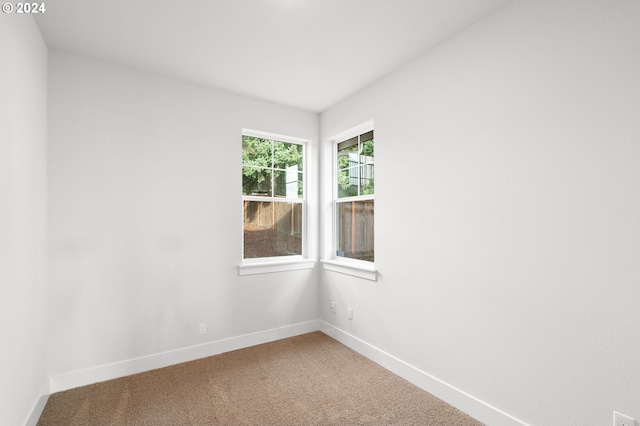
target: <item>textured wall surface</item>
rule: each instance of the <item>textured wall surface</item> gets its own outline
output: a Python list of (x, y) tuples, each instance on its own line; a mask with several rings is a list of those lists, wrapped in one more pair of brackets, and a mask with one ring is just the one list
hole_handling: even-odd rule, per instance
[[(634, 0), (545, 0), (536, 2), (515, 1), (345, 101), (318, 115), (242, 97), (67, 53), (48, 51), (31, 17), (0, 14), (0, 220), (1, 424), (21, 424), (47, 387), (49, 377), (321, 318), (346, 332), (530, 425), (609, 424), (614, 409), (640, 419), (640, 326), (640, 262), (640, 119), (640, 3)], [(238, 277), (241, 249), (240, 132), (242, 127), (312, 140), (310, 180), (332, 176), (326, 148), (315, 143), (370, 120), (376, 123), (376, 283), (329, 271), (303, 270)], [(318, 198), (312, 183), (309, 204), (310, 257), (329, 252), (330, 226), (317, 227), (320, 213), (325, 225), (331, 222), (330, 203)], [(208, 323), (206, 335), (198, 335), (198, 323)], [(346, 319), (347, 305), (355, 310), (353, 320)], [(332, 300), (338, 302), (335, 315), (328, 309)]]
[(27, 15), (12, 15), (1, 13), (0, 18), (0, 50), (2, 56), (0, 68), (0, 376), (0, 424), (18, 425), (23, 423), (43, 392), (47, 392), (48, 386), (46, 347), (48, 341), (45, 316), (47, 312), (46, 265), (46, 210), (47, 48), (31, 16)]
[[(317, 319), (317, 271), (308, 270), (239, 277), (237, 269), (241, 258), (242, 218), (241, 185), (241, 129), (247, 128), (304, 138), (317, 142), (318, 122), (317, 115), (180, 82), (53, 50), (50, 54), (49, 138), (50, 260), (52, 307), (50, 373), (54, 375), (292, 324)], [(207, 334), (198, 334), (198, 323), (207, 323)]]
[[(613, 409), (640, 418), (640, 326), (640, 244), (640, 119), (640, 2), (629, 0), (514, 2), (380, 81), (320, 115), (322, 139), (371, 119), (376, 123), (376, 262), (380, 278), (374, 283), (328, 271), (324, 273), (320, 306), (323, 319), (428, 373), (531, 425), (610, 425)], [(354, 321), (346, 320), (347, 305), (354, 308)], [(338, 313), (330, 313), (330, 300), (336, 300)]]

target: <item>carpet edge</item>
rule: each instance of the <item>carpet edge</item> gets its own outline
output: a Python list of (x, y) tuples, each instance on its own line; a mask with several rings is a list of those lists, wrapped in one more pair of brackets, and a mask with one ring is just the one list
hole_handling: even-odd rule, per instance
[(320, 331), (411, 383), (428, 392), (485, 424), (493, 426), (527, 426), (527, 424), (504, 412), (457, 388), (413, 366), (374, 346), (323, 320), (319, 320), (319, 327)]

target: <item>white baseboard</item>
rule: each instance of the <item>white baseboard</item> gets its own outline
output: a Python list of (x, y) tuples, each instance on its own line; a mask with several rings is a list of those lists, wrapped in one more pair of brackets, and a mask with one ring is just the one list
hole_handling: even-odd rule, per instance
[(24, 426), (35, 426), (46, 404), (49, 394), (159, 368), (181, 363), (299, 335), (319, 330), (399, 376), (484, 423), (491, 426), (527, 426), (525, 423), (417, 368), (322, 320), (315, 320), (306, 322), (233, 337), (170, 351), (61, 374), (51, 377), (50, 383), (44, 387)]
[(31, 409), (24, 422), (24, 426), (36, 426), (39, 419), (48, 400), (50, 393), (50, 380), (48, 380), (41, 389), (36, 399), (32, 405)]
[(51, 376), (51, 393), (63, 391), (73, 388), (87, 385), (176, 364), (186, 362), (235, 350), (270, 342), (319, 330), (319, 320), (314, 320), (306, 322), (295, 324), (278, 328), (237, 336), (179, 349), (94, 367)]
[(320, 330), (324, 333), (397, 375), (484, 423), (491, 426), (527, 426), (523, 422), (478, 399), (415, 367), (324, 321), (320, 320)]

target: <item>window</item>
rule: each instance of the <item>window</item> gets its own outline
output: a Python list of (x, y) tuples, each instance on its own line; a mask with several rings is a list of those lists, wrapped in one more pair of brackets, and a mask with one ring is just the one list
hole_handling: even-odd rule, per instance
[(335, 146), (335, 160), (336, 180), (334, 201), (335, 205), (335, 243), (336, 257), (341, 257), (373, 262), (374, 257), (374, 134), (371, 130), (345, 140), (338, 141)]
[(242, 137), (242, 188), (243, 210), (243, 261), (292, 259), (305, 256), (305, 142), (297, 139), (244, 130)]

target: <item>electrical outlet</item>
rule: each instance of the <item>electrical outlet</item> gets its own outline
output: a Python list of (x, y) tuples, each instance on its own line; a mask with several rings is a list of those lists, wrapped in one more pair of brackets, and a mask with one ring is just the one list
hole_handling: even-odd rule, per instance
[(636, 421), (632, 418), (618, 412), (614, 411), (614, 419), (613, 426), (636, 426)]
[(206, 323), (200, 323), (199, 326), (199, 334), (206, 334)]
[(350, 306), (348, 309), (348, 318), (349, 320), (353, 320), (353, 310)]
[(336, 303), (337, 302), (333, 301), (331, 303), (330, 309), (331, 307), (331, 312), (335, 313), (336, 311)]

